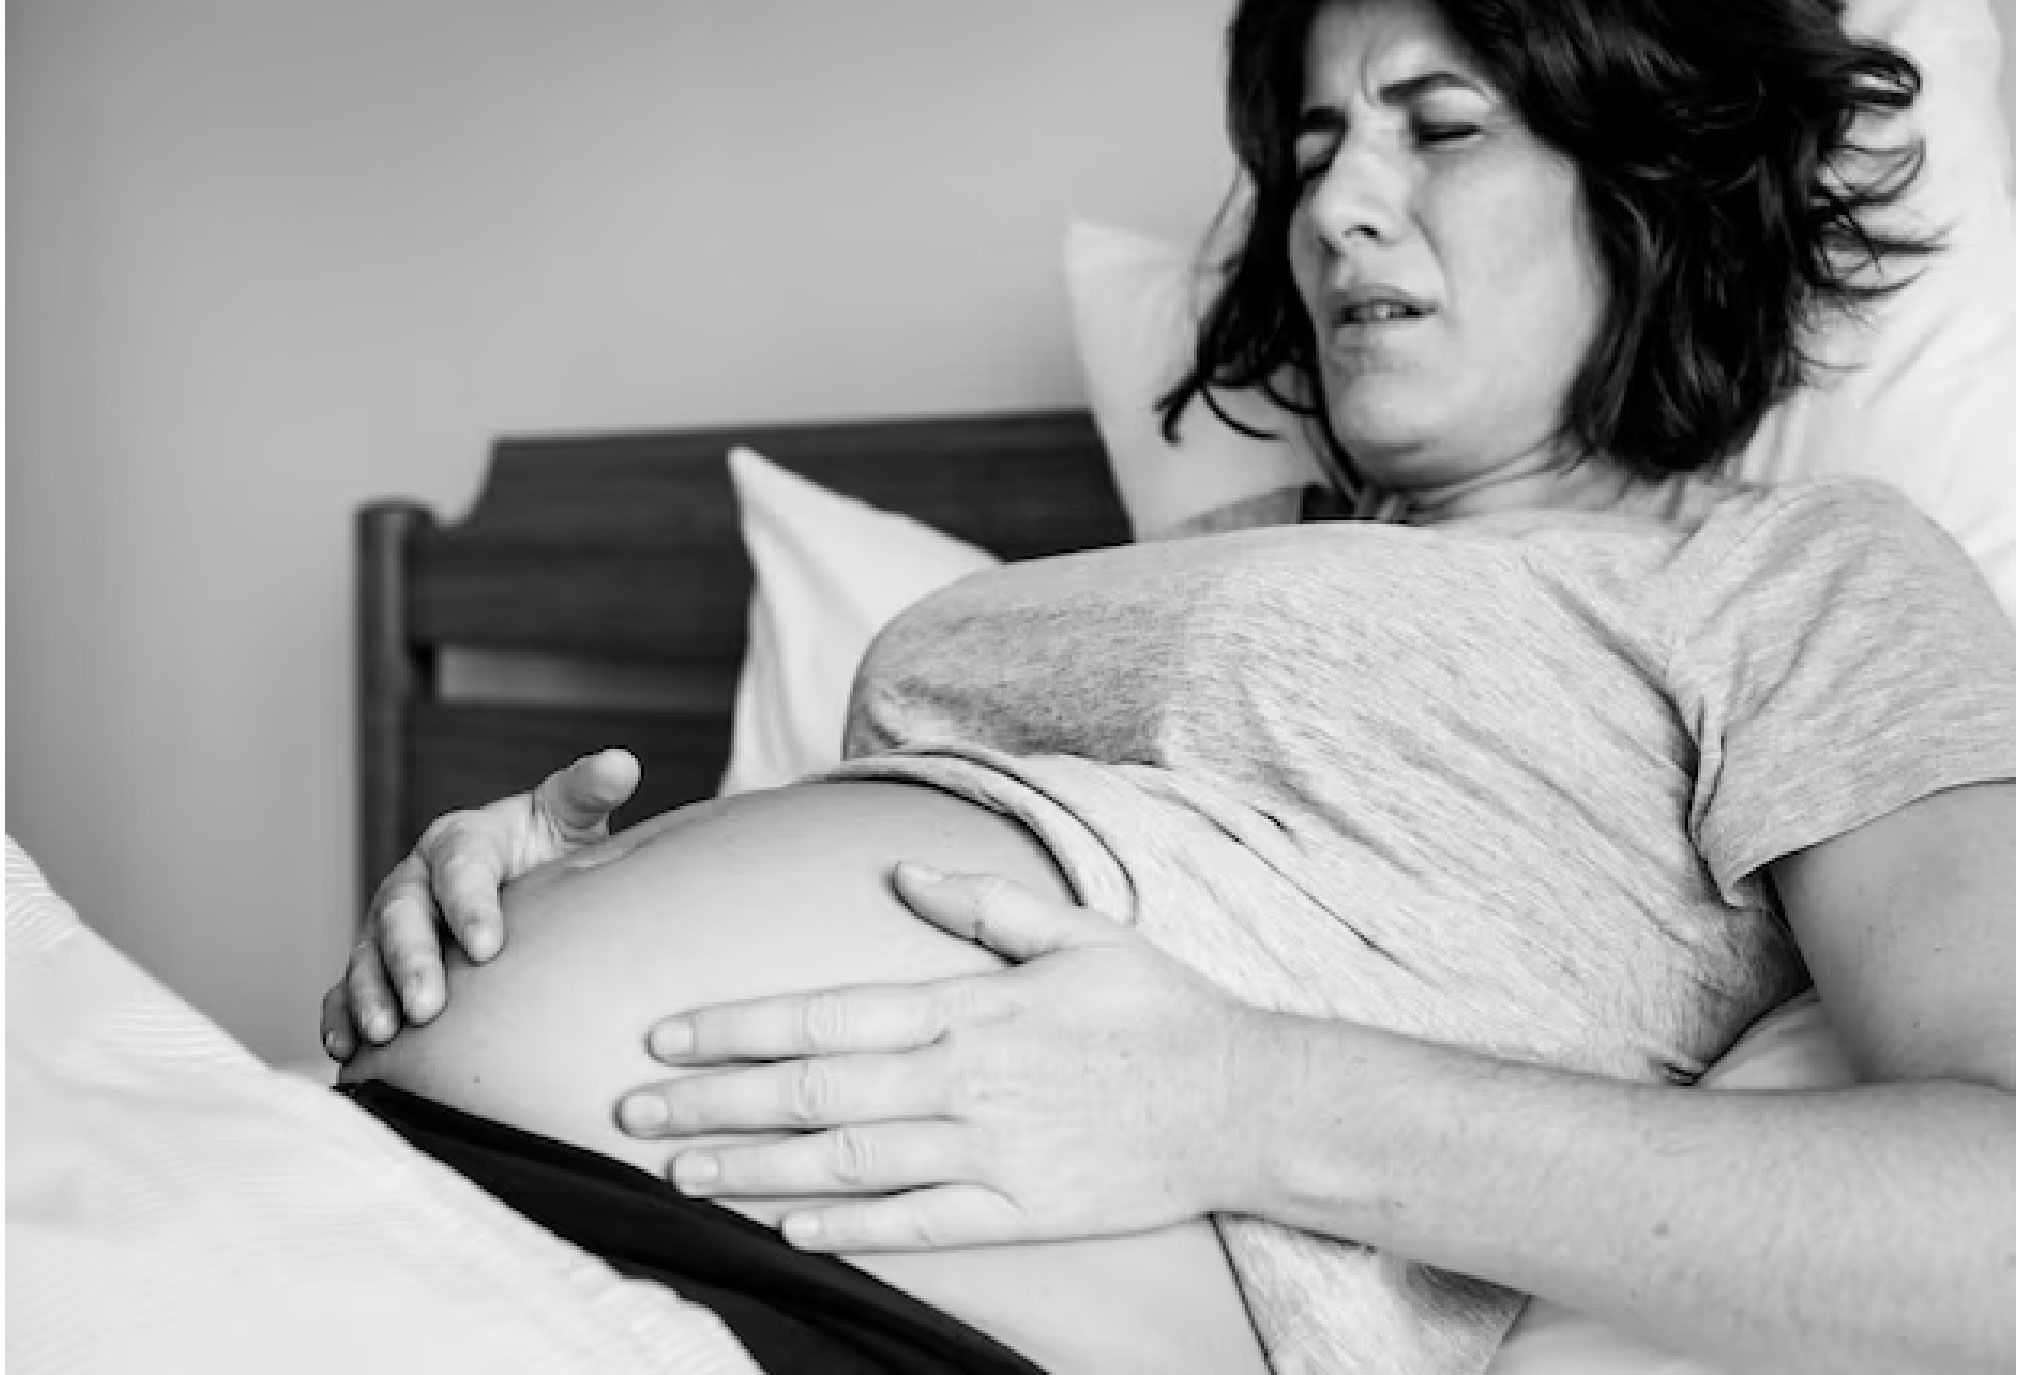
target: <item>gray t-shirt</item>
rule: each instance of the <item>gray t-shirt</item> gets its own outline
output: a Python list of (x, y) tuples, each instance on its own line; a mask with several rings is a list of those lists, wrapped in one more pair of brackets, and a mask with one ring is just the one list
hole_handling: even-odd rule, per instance
[[(1505, 1057), (1637, 1080), (1691, 1081), (1753, 1020), (1807, 982), (1763, 866), (1941, 788), (2013, 775), (2013, 631), (1975, 569), (1950, 539), (1883, 484), (1844, 480), (1720, 494), (1687, 521), (1546, 512), (1479, 518), (1423, 529), (1351, 521), (1238, 532), (1015, 564), (974, 575), (904, 613), (874, 644), (857, 678), (842, 775), (912, 778), (1018, 816), (1045, 842), (1084, 901), (1123, 920), (1241, 997), (1282, 1011), (1348, 1018)], [(1276, 1369), (1454, 1375), (1484, 1367), (1521, 1300), (1499, 1289), (1259, 1221), (1218, 1219), (1252, 1316)]]

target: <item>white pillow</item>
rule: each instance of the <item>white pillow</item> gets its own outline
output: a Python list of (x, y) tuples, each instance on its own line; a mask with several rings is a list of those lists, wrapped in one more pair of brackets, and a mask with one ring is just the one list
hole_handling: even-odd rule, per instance
[[(1976, 560), (2011, 616), (2014, 604), (2014, 325), (2013, 210), (2004, 187), (2010, 152), (1998, 95), (2000, 37), (1985, 0), (1852, 0), (1844, 19), (1850, 30), (1891, 43), (1916, 59), (1925, 81), (1912, 121), (1926, 141), (1928, 163), (1901, 211), (1907, 222), (1948, 228), (1949, 249), (1921, 266), (1923, 276), (1877, 308), (1871, 327), (1840, 323), (1818, 344), (1826, 358), (1857, 367), (1797, 394), (1772, 412), (1739, 461), (1738, 472), (1762, 480), (1855, 472), (1893, 482), (1950, 532)], [(1066, 233), (1067, 282), (1090, 402), (1123, 500), (1140, 539), (1174, 532), (1191, 518), (1290, 484), (1313, 480), (1327, 466), (1298, 423), (1257, 393), (1217, 395), (1246, 424), (1285, 436), (1269, 443), (1240, 436), (1199, 404), (1189, 406), (1178, 447), (1165, 445), (1153, 404), (1190, 362), (1199, 292), (1196, 265), (1184, 252), (1129, 231), (1076, 223)]]
[(1848, 29), (1900, 47), (1920, 65), (1925, 84), (1911, 119), (1926, 141), (1927, 162), (1895, 222), (1948, 234), (1946, 250), (1918, 265), (1919, 279), (1878, 306), (1870, 329), (1840, 327), (1826, 335), (1821, 352), (1852, 370), (1800, 391), (1770, 414), (1740, 460), (1742, 474), (1764, 480), (1837, 473), (1866, 475), (1894, 483), (1953, 535), (1979, 565), (2011, 618), (2015, 605), (2014, 218), (2006, 182), (2012, 157), (1999, 97), (2002, 43), (1987, 0), (1853, 0), (1844, 17)]
[(748, 623), (748, 646), (738, 685), (730, 759), (719, 790), (724, 794), (778, 786), (839, 762), (850, 685), (862, 655), (885, 624), (908, 605), (967, 574), (1000, 562), (992, 554), (910, 519), (833, 492), (739, 447), (727, 457), (744, 539), (755, 576)]

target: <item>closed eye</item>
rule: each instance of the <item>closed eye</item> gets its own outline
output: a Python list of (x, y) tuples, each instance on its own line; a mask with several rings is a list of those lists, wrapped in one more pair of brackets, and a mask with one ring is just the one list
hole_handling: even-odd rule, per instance
[(1320, 107), (1308, 109), (1302, 113), (1292, 144), (1292, 159), (1296, 181), (1302, 186), (1323, 173), (1346, 134), (1347, 121), (1340, 111)]
[(1483, 132), (1480, 126), (1467, 123), (1447, 123), (1419, 122), (1414, 127), (1414, 135), (1420, 144), (1438, 147), (1462, 143)]
[(1329, 152), (1326, 156), (1317, 156), (1307, 159), (1297, 159), (1295, 166), (1295, 182), (1302, 190), (1324, 175), (1331, 162), (1331, 156)]

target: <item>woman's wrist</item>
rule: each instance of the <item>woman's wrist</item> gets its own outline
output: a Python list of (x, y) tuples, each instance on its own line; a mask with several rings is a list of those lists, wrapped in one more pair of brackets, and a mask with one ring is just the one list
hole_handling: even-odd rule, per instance
[(1316, 1216), (1327, 1217), (1334, 1236), (1341, 1218), (1376, 1206), (1380, 1193), (1367, 1144), (1366, 1086), (1384, 1078), (1379, 1066), (1400, 1039), (1354, 1023), (1257, 1010), (1250, 1019), (1240, 1063), (1232, 1068), (1245, 1090), (1236, 1096), (1231, 1134), (1240, 1144), (1238, 1167), (1231, 1173), (1232, 1201), (1224, 1211), (1274, 1220), (1310, 1229)]

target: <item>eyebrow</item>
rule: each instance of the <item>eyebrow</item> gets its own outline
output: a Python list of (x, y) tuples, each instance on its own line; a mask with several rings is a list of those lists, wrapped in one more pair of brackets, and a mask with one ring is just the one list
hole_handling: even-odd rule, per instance
[[(1403, 79), (1380, 88), (1377, 93), (1379, 102), (1389, 106), (1403, 105), (1436, 90), (1455, 89), (1479, 93), (1479, 85), (1451, 72), (1439, 70)], [(1339, 107), (1327, 105), (1308, 105), (1301, 113), (1297, 126), (1297, 133), (1338, 130), (1346, 125), (1346, 116)]]

